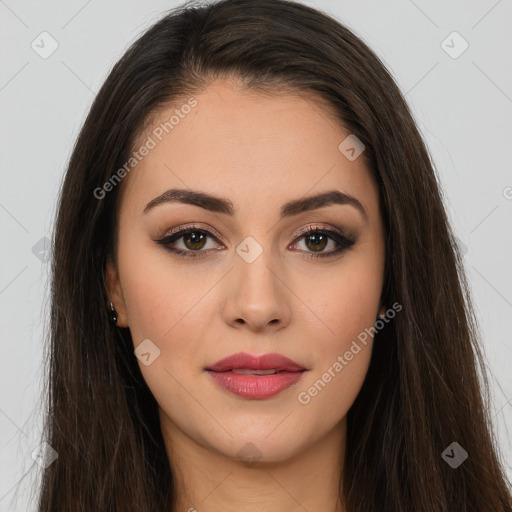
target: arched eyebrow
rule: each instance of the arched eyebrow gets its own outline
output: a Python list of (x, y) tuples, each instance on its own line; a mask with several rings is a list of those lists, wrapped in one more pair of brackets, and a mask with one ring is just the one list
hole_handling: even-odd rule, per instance
[[(143, 215), (160, 204), (176, 202), (197, 206), (207, 210), (232, 216), (235, 214), (233, 202), (225, 198), (219, 197), (203, 192), (184, 189), (169, 189), (157, 197), (151, 200), (144, 208)], [(337, 190), (332, 190), (312, 196), (309, 196), (287, 202), (280, 208), (280, 218), (282, 219), (335, 204), (344, 205), (349, 205), (358, 210), (365, 222), (368, 222), (368, 216), (366, 211), (361, 203), (357, 198)]]

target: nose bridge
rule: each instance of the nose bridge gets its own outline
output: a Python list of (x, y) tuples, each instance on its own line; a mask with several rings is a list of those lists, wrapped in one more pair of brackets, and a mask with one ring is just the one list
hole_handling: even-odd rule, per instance
[(257, 298), (260, 294), (267, 295), (266, 300), (271, 300), (272, 296), (280, 294), (280, 280), (276, 269), (280, 267), (276, 260), (269, 242), (257, 242), (253, 237), (247, 237), (236, 249), (235, 267), (236, 281), (239, 288), (239, 292), (243, 292), (247, 297), (252, 297)]

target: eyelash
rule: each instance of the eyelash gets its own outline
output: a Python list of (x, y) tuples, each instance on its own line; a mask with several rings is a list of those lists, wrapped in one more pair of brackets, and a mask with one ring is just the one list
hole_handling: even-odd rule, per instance
[[(309, 235), (316, 234), (322, 234), (326, 235), (334, 241), (338, 245), (338, 249), (325, 253), (317, 253), (311, 252), (310, 256), (305, 257), (315, 259), (335, 256), (351, 248), (356, 242), (356, 238), (349, 233), (341, 230), (337, 231), (320, 228), (314, 225), (310, 225), (300, 232), (296, 238), (297, 241)], [(187, 226), (178, 230), (155, 241), (166, 250), (183, 258), (195, 259), (205, 257), (200, 254), (208, 251), (202, 250), (195, 251), (191, 250), (185, 251), (170, 247), (170, 244), (178, 240), (188, 233), (200, 233), (211, 237), (219, 243), (218, 237), (207, 230), (194, 226)]]

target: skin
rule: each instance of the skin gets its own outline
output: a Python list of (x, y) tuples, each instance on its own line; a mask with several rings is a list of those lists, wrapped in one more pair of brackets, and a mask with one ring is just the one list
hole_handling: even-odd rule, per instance
[[(362, 386), (370, 360), (373, 339), (307, 404), (299, 403), (298, 394), (308, 390), (386, 309), (380, 301), (384, 275), (385, 250), (377, 187), (362, 157), (350, 162), (337, 147), (349, 133), (316, 97), (291, 94), (271, 96), (245, 91), (230, 79), (218, 79), (196, 97), (198, 104), (124, 179), (119, 215), (119, 261), (107, 265), (108, 294), (119, 314), (119, 325), (130, 328), (135, 348), (147, 338), (159, 348), (160, 355), (147, 367), (139, 360), (140, 369), (159, 406), (160, 418), (168, 455), (179, 488), (176, 510), (221, 511), (345, 510), (338, 497), (346, 434), (346, 414)], [(219, 387), (203, 369), (227, 356), (241, 351), (256, 355), (277, 351), (309, 369), (297, 384), (269, 400), (249, 400), (232, 394)], [(189, 188), (230, 199), (235, 209), (235, 216), (211, 212), (194, 205), (167, 202), (143, 213), (146, 204), (170, 188)], [(367, 211), (368, 221), (351, 205), (333, 205), (280, 220), (279, 211), (284, 202), (335, 189), (356, 197)], [(202, 259), (184, 259), (154, 242), (174, 228), (192, 223), (213, 233), (201, 247)], [(313, 221), (320, 228), (340, 227), (358, 236), (354, 246), (332, 257), (307, 259), (316, 252), (330, 253), (338, 247), (332, 238), (326, 247), (296, 235)], [(237, 254), (236, 247), (249, 235), (259, 243), (264, 252), (250, 264)], [(240, 449), (253, 450), (258, 462), (251, 464), (237, 459)], [(182, 236), (171, 245), (182, 250), (194, 251), (193, 241)], [(174, 104), (159, 113), (150, 126), (166, 121), (178, 105)], [(223, 237), (217, 242), (213, 228)]]

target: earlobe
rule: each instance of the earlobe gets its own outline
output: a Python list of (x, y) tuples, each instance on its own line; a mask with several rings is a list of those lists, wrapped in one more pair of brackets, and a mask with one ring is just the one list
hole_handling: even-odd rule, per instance
[(118, 272), (110, 258), (108, 258), (105, 267), (105, 280), (106, 292), (108, 301), (106, 305), (107, 309), (111, 312), (111, 302), (115, 309), (117, 318), (116, 325), (119, 327), (128, 327), (124, 298)]

